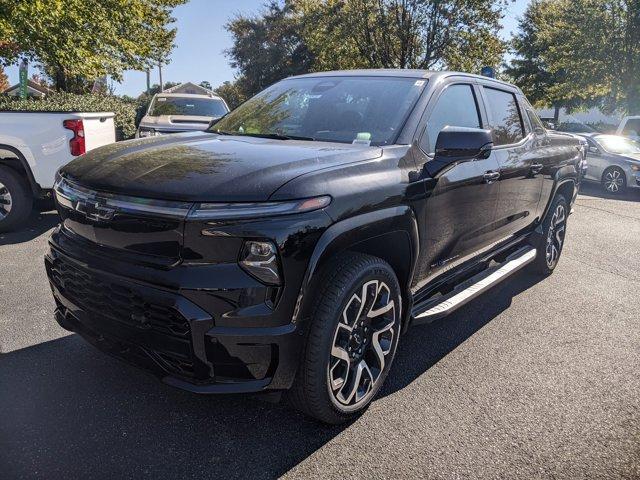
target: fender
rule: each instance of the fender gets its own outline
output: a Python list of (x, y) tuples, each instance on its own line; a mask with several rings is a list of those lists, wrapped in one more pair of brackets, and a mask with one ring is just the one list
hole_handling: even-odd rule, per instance
[[(292, 322), (297, 323), (300, 319), (303, 300), (316, 275), (327, 262), (336, 255), (347, 250), (361, 251), (366, 252), (366, 242), (379, 237), (390, 236), (404, 237), (407, 241), (408, 253), (407, 257), (402, 259), (402, 270), (406, 272), (397, 276), (406, 301), (410, 301), (411, 297), (409, 289), (413, 276), (418, 257), (419, 247), (418, 229), (415, 214), (409, 206), (404, 205), (375, 211), (351, 217), (334, 224), (323, 233), (317, 243), (304, 276), (294, 311)], [(394, 245), (384, 244), (384, 250), (390, 253), (401, 251), (403, 245)], [(410, 303), (405, 302), (409, 307), (406, 311), (410, 313)], [(397, 275), (399, 269), (394, 268)]]
[(6, 144), (0, 144), (0, 164), (8, 162), (5, 161), (6, 157), (3, 151), (11, 153), (11, 157), (7, 157), (12, 161), (15, 157), (25, 171), (27, 180), (35, 197), (40, 195), (41, 188), (36, 181), (28, 161), (24, 153), (17, 148)]
[[(552, 191), (547, 201), (543, 214), (539, 223), (535, 230), (535, 234), (542, 235), (542, 225), (549, 211), (550, 206), (553, 199), (559, 190), (568, 184), (572, 184), (573, 198), (568, 199), (570, 208), (577, 194), (578, 187), (578, 175), (574, 165), (568, 165), (558, 170)], [(564, 173), (564, 176), (560, 173)]]

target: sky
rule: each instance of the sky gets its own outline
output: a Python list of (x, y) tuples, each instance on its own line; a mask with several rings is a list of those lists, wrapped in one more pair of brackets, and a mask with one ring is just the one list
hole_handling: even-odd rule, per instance
[[(233, 80), (235, 73), (229, 64), (229, 60), (224, 54), (224, 50), (231, 47), (232, 39), (229, 33), (224, 29), (224, 25), (237, 14), (249, 14), (258, 13), (262, 8), (266, 0), (190, 0), (187, 4), (177, 7), (174, 12), (177, 33), (170, 63), (163, 67), (163, 81), (182, 82), (190, 81), (197, 83), (206, 80), (215, 88), (227, 80)], [(124, 73), (122, 84), (114, 83), (115, 93), (137, 96), (146, 89), (146, 76), (144, 72), (128, 71)], [(517, 0), (506, 7), (501, 36), (508, 39), (517, 26), (517, 18), (522, 15), (529, 0)], [(11, 84), (18, 83), (18, 69), (14, 66), (5, 69)], [(157, 68), (151, 73), (151, 83), (159, 83)], [(34, 72), (30, 68), (29, 77)]]

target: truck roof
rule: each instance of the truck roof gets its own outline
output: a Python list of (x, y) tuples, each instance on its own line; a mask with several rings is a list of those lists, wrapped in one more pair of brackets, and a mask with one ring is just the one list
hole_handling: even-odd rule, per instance
[(461, 76), (488, 81), (518, 89), (518, 87), (510, 83), (484, 76), (464, 72), (452, 71), (436, 71), (417, 69), (358, 69), (354, 70), (340, 70), (320, 72), (316, 72), (290, 77), (289, 78), (325, 77), (346, 76), (365, 76), (388, 77), (396, 77), (426, 79), (432, 79), (445, 78), (451, 76)]

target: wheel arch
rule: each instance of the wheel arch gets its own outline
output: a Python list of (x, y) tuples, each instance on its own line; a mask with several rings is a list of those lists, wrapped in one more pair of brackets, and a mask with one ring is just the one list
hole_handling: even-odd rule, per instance
[(542, 226), (549, 212), (554, 199), (558, 193), (562, 194), (565, 198), (570, 210), (574, 197), (577, 193), (577, 188), (576, 178), (570, 177), (557, 181), (548, 200), (543, 213), (540, 219), (540, 221), (535, 231), (536, 234), (541, 235), (542, 233)]
[(410, 310), (410, 286), (418, 256), (419, 246), (418, 229), (415, 215), (409, 206), (401, 206), (376, 211), (352, 217), (334, 224), (323, 233), (314, 250), (302, 283), (293, 320), (304, 318), (309, 314), (304, 308), (307, 295), (314, 290), (314, 283), (318, 281), (322, 270), (335, 256), (347, 251), (369, 254), (381, 258), (390, 264), (398, 279), (403, 296), (404, 314)]
[(0, 165), (5, 165), (19, 173), (27, 182), (34, 196), (35, 197), (39, 196), (41, 188), (36, 181), (34, 177), (28, 162), (24, 154), (18, 148), (8, 145), (0, 144)]

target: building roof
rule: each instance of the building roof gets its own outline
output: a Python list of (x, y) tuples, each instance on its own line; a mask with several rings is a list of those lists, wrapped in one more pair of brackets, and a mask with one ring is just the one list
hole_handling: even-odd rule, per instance
[(165, 90), (161, 93), (168, 94), (174, 93), (179, 94), (191, 94), (213, 96), (218, 96), (211, 90), (206, 88), (192, 82), (185, 82)]
[[(55, 92), (47, 87), (33, 81), (29, 79), (27, 82), (27, 88), (30, 93), (35, 93), (40, 94), (37, 96), (44, 95), (48, 95)], [(2, 93), (6, 94), (10, 94), (15, 91), (19, 90), (20, 85), (19, 83), (6, 88)]]

